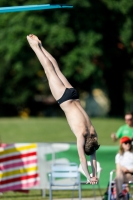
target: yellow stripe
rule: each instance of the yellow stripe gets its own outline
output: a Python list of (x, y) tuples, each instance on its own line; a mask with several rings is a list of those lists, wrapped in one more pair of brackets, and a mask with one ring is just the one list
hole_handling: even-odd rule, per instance
[(35, 144), (29, 144), (31, 145), (27, 145), (20, 147), (16, 147), (14, 146), (13, 148), (9, 149), (5, 149), (2, 151), (0, 151), (0, 156), (9, 154), (10, 153), (15, 153), (19, 151), (27, 150), (32, 149), (37, 147), (37, 145)]
[(21, 174), (30, 172), (34, 171), (33, 172), (38, 170), (38, 167), (37, 166), (33, 166), (35, 167), (24, 168), (11, 171), (2, 173), (0, 171), (0, 179), (10, 176), (16, 175), (18, 174), (22, 175)]

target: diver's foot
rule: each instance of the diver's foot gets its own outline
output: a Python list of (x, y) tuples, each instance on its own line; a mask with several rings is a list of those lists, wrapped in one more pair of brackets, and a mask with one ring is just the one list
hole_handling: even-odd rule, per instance
[(38, 37), (32, 34), (28, 35), (27, 38), (28, 42), (32, 49), (33, 49), (40, 46), (41, 44), (41, 42), (38, 38)]
[(35, 40), (38, 41), (39, 44), (41, 44), (41, 42), (37, 36), (33, 34), (28, 35)]

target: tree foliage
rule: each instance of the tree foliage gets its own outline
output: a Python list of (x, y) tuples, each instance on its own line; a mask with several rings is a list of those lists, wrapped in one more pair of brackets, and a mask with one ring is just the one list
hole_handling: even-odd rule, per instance
[[(133, 9), (133, 2), (125, 0), (100, 0), (96, 1), (92, 0), (82, 0), (82, 2), (75, 0), (68, 0), (67, 3), (73, 5), (74, 9), (63, 9), (51, 10), (33, 11), (10, 13), (1, 14), (0, 29), (0, 42), (1, 40), (0, 49), (1, 66), (0, 69), (0, 115), (9, 115), (10, 112), (16, 114), (21, 107), (28, 107), (32, 109), (31, 105), (34, 99), (37, 94), (49, 94), (48, 83), (45, 75), (36, 57), (30, 48), (26, 40), (26, 35), (33, 33), (38, 35), (46, 49), (56, 58), (63, 72), (74, 86), (81, 91), (91, 92), (92, 88), (98, 87), (106, 91), (111, 101), (111, 115), (122, 115), (125, 107), (123, 103), (132, 101), (132, 91), (133, 87), (132, 80), (133, 76), (132, 67), (133, 61), (132, 57), (133, 39), (132, 33), (133, 27), (133, 17), (132, 13)], [(33, 1), (29, 0), (0, 0), (0, 6), (32, 5)], [(34, 0), (34, 5), (35, 4), (56, 3), (66, 4), (66, 1), (56, 0)]]

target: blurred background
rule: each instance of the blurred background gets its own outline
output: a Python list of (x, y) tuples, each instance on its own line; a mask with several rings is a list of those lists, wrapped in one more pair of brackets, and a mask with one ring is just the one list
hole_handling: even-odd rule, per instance
[(61, 70), (75, 88), (79, 91), (82, 104), (90, 116), (94, 116), (123, 117), (125, 112), (133, 110), (133, 20), (133, 1), (119, 0), (120, 1), (108, 0), (82, 0), (82, 2), (75, 0), (70, 0), (66, 1), (60, 0), (13, 0), (9, 1), (5, 0), (0, 0), (0, 7), (7, 6), (41, 4), (54, 3), (69, 4), (75, 7), (72, 9), (61, 9), (23, 12), (9, 13), (1, 14), (0, 27), (0, 112), (0, 117), (11, 116), (60, 116), (64, 115), (56, 102), (52, 96), (48, 86), (48, 82), (41, 66), (34, 53), (30, 48), (26, 39), (26, 35), (33, 33), (39, 37), (45, 47), (58, 61)]
[[(99, 139), (101, 146), (98, 152), (98, 159), (101, 163), (104, 170), (103, 177), (103, 188), (107, 186), (109, 172), (115, 167), (115, 155), (118, 150), (118, 142), (114, 143), (110, 137), (111, 133), (117, 131), (120, 126), (124, 124), (124, 114), (129, 111), (133, 111), (133, 18), (133, 0), (81, 0), (17, 0), (0, 0), (0, 7), (9, 6), (44, 4), (69, 4), (74, 6), (73, 9), (63, 9), (47, 10), (7, 13), (0, 14), (0, 142), (8, 143), (37, 142), (59, 142), (76, 143), (75, 136), (71, 132), (66, 120), (63, 112), (51, 94), (45, 74), (36, 56), (29, 46), (26, 36), (31, 33), (37, 35), (42, 42), (44, 47), (54, 56), (60, 66), (61, 70), (70, 82), (78, 91), (80, 95), (80, 99), (83, 107), (91, 118), (92, 122), (98, 133)], [(116, 146), (116, 148), (109, 150), (109, 146)], [(72, 158), (78, 158), (77, 151), (76, 154)]]

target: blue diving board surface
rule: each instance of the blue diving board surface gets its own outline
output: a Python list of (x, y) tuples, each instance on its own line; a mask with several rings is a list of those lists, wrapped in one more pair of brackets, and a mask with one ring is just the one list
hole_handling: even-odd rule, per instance
[(74, 8), (73, 7), (72, 5), (58, 4), (45, 4), (41, 5), (32, 5), (18, 6), (2, 7), (0, 7), (0, 13), (3, 13), (16, 12), (28, 11), (39, 10), (54, 9), (70, 8)]

